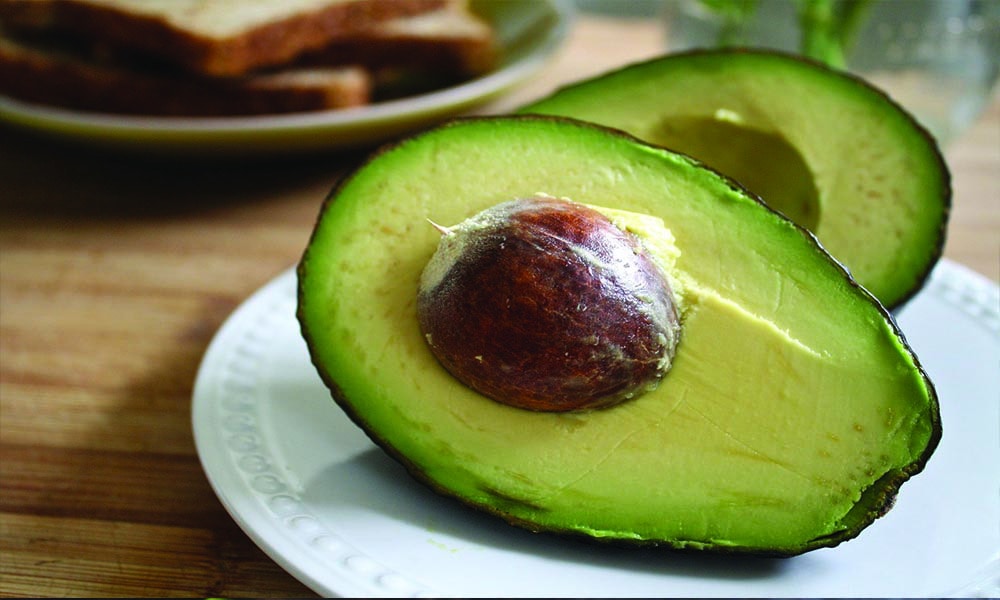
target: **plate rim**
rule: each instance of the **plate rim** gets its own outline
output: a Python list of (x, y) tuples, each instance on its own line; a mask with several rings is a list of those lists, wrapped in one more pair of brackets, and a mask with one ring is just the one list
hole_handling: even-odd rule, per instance
[[(283, 494), (280, 489), (251, 490), (250, 496), (234, 493), (233, 481), (243, 489), (274, 475), (258, 458), (260, 448), (224, 448), (219, 431), (220, 420), (212, 413), (225, 398), (212, 400), (222, 370), (212, 371), (207, 367), (223, 358), (227, 350), (251, 359), (261, 358), (266, 351), (267, 340), (248, 337), (240, 325), (254, 318), (258, 323), (295, 304), (296, 271), (290, 266), (247, 297), (225, 320), (209, 344), (198, 369), (192, 395), (192, 424), (197, 455), (213, 490), (229, 514), (246, 534), (273, 560), (294, 577), (315, 592), (327, 596), (358, 596), (375, 594), (398, 597), (417, 597), (441, 594), (388, 568), (323, 528), (315, 517), (296, 503), (293, 493)], [(966, 266), (943, 257), (933, 271), (924, 291), (976, 321), (995, 339), (1000, 339), (1000, 285)], [(990, 558), (970, 581), (956, 582), (954, 589), (934, 595), (950, 596), (955, 589), (963, 595), (1000, 593), (1000, 583), (994, 574), (1000, 569), (999, 553)], [(303, 556), (301, 552), (302, 545), (314, 547), (318, 552)], [(319, 552), (334, 556), (337, 560), (320, 560)], [(236, 382), (236, 393), (244, 391), (246, 382)], [(263, 525), (250, 517), (268, 516)], [(286, 547), (295, 547), (297, 559), (292, 558)], [(239, 435), (238, 419), (231, 433)], [(239, 410), (231, 410), (230, 416), (241, 416)], [(241, 333), (243, 344), (233, 345)], [(220, 462), (227, 462), (229, 468), (218, 468)], [(246, 461), (241, 470), (240, 460)]]

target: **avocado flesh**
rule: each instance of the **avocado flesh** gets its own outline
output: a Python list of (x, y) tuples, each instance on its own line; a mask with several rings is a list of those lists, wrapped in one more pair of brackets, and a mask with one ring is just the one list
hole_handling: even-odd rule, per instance
[[(921, 469), (937, 442), (941, 429), (934, 390), (884, 309), (825, 253), (809, 234), (695, 161), (609, 130), (564, 119), (501, 117), (457, 121), (385, 149), (337, 186), (325, 205), (299, 267), (299, 320), (314, 364), (338, 403), (371, 438), (432, 488), (527, 529), (678, 548), (792, 555), (852, 538), (879, 515), (904, 480)], [(439, 235), (426, 221), (453, 225), (493, 204), (541, 192), (643, 216), (619, 218), (655, 236), (659, 218), (675, 240), (670, 274), (683, 285), (682, 336), (673, 367), (655, 390), (610, 409), (572, 413), (539, 413), (508, 407), (476, 394), (445, 371), (429, 351), (416, 323), (415, 302), (420, 273), (436, 248)]]
[(855, 278), (890, 309), (900, 306), (920, 289), (941, 254), (951, 198), (950, 176), (934, 140), (911, 116), (884, 95), (861, 80), (799, 58), (768, 51), (722, 50), (673, 54), (636, 64), (563, 88), (549, 97), (524, 107), (518, 112), (568, 116), (623, 130), (649, 142), (688, 154), (732, 177), (794, 221), (816, 234), (826, 249), (850, 270)]
[(770, 207), (781, 212), (798, 224), (814, 232), (819, 224), (820, 214), (819, 197), (811, 171), (797, 151), (783, 137), (748, 127), (743, 123), (730, 121), (731, 116), (721, 111), (717, 118), (696, 118), (676, 117), (663, 122), (659, 131), (650, 135), (657, 144), (678, 149), (735, 179), (750, 191), (765, 199)]

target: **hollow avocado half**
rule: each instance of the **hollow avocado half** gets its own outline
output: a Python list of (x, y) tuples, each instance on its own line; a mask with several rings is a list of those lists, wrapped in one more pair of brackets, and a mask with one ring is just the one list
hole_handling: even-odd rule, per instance
[[(528, 530), (633, 544), (788, 556), (851, 539), (888, 509), (903, 482), (922, 469), (937, 444), (941, 429), (935, 390), (888, 312), (805, 231), (729, 180), (688, 157), (644, 143), (622, 132), (562, 117), (506, 116), (458, 119), (380, 150), (337, 185), (325, 202), (298, 268), (298, 319), (314, 365), (340, 407), (375, 442), (432, 489)], [(681, 335), (672, 367), (655, 389), (611, 408), (567, 413), (533, 412), (495, 402), (465, 387), (435, 360), (417, 324), (416, 304), (420, 276), (442, 237), (428, 222), (452, 225), (496, 203), (541, 193), (585, 203), (618, 215), (614, 221), (672, 256), (666, 269), (682, 291)]]
[(950, 174), (933, 137), (904, 109), (864, 80), (801, 57), (768, 50), (720, 49), (670, 54), (628, 66), (562, 88), (550, 96), (522, 108), (518, 112), (568, 116), (622, 129), (646, 141), (688, 154), (731, 177), (779, 211), (814, 233), (829, 252), (886, 306), (894, 310), (919, 291), (942, 253), (951, 201)]

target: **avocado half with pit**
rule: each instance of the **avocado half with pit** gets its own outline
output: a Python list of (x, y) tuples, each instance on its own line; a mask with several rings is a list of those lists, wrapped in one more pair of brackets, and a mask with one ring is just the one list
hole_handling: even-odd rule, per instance
[[(313, 363), (337, 403), (371, 439), (432, 489), (526, 529), (609, 541), (687, 549), (791, 555), (851, 539), (888, 509), (902, 483), (922, 469), (940, 438), (940, 418), (934, 389), (889, 313), (805, 231), (726, 178), (686, 156), (642, 142), (622, 132), (570, 119), (529, 116), (462, 118), (381, 149), (339, 183), (325, 202), (299, 266), (298, 317)], [(672, 288), (678, 333), (668, 369), (657, 382), (607, 407), (567, 411), (533, 410), (498, 401), (462, 382), (438, 359), (418, 317), (418, 296), (451, 273), (435, 261), (450, 232), (486, 210), (525, 198), (559, 199), (595, 209), (637, 242), (635, 253), (651, 256)], [(475, 362), (489, 361), (495, 340), (473, 336), (463, 342)], [(515, 285), (495, 305), (533, 302), (528, 282), (521, 298)], [(469, 311), (489, 320), (490, 314), (470, 304)], [(589, 253), (578, 251), (589, 264), (597, 263)]]
[(828, 251), (848, 268), (855, 278), (891, 310), (898, 307), (920, 290), (942, 252), (951, 200), (950, 174), (933, 137), (905, 110), (864, 80), (797, 56), (764, 50), (722, 49), (671, 54), (635, 64), (562, 88), (550, 96), (524, 107), (518, 112), (568, 116), (624, 130), (644, 140), (688, 154), (736, 180), (776, 209), (815, 234)]

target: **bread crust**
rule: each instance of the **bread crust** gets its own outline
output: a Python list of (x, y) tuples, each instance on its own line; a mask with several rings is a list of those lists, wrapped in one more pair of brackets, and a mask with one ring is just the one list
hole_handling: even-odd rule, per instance
[(499, 45), (494, 31), (488, 23), (461, 4), (455, 4), (447, 8), (432, 11), (413, 17), (392, 19), (371, 27), (341, 36), (318, 50), (306, 53), (298, 60), (299, 64), (325, 65), (358, 64), (377, 70), (384, 67), (412, 70), (419, 72), (434, 71), (437, 75), (457, 80), (479, 76), (494, 69), (499, 61)]
[(386, 20), (418, 14), (445, 6), (448, 0), (331, 0), (309, 11), (293, 13), (279, 19), (252, 26), (235, 34), (218, 37), (190, 28), (151, 13), (126, 10), (123, 6), (80, 0), (0, 0), (0, 20), (8, 27), (51, 28), (64, 30), (151, 55), (192, 73), (214, 76), (237, 76), (259, 68), (286, 63), (305, 52), (323, 47), (332, 39)]
[(363, 106), (371, 102), (372, 82), (367, 70), (354, 66), (288, 69), (275, 73), (226, 78), (204, 78), (162, 71), (134, 69), (129, 66), (81, 58), (21, 43), (9, 38), (0, 37), (0, 93), (23, 100), (75, 109), (120, 114), (175, 116), (229, 116), (292, 113)]

